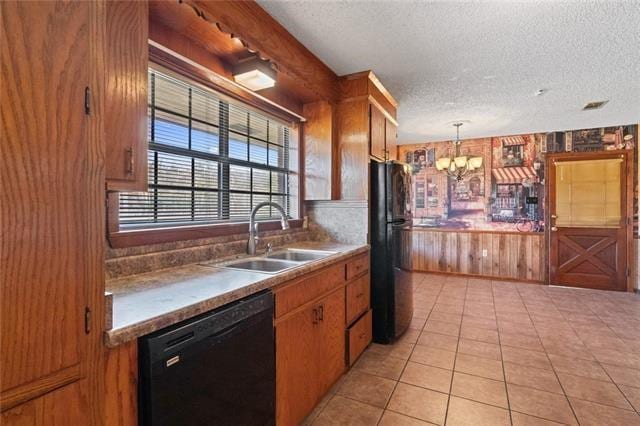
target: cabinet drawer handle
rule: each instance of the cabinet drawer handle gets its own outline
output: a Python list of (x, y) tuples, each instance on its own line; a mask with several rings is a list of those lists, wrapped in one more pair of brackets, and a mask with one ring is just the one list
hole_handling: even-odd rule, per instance
[(134, 170), (135, 156), (133, 147), (131, 145), (126, 151), (128, 155), (128, 159), (127, 174), (133, 174)]
[(322, 323), (324, 319), (324, 307), (325, 306), (321, 305), (319, 307), (320, 318), (319, 319)]
[(312, 323), (315, 325), (316, 323), (317, 325), (319, 321), (318, 308), (313, 308), (313, 319)]
[(364, 296), (364, 292), (360, 292), (362, 293), (359, 293), (355, 296), (358, 298), (360, 298)]

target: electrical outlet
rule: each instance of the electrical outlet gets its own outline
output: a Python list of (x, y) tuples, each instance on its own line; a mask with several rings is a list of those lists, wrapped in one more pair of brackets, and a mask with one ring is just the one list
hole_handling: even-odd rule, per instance
[(482, 257), (487, 257), (488, 253), (487, 249), (483, 249), (482, 252)]

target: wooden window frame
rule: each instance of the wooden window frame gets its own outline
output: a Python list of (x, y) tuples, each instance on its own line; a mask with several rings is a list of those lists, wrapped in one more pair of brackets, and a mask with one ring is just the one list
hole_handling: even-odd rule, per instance
[[(223, 77), (202, 67), (194, 64), (182, 57), (154, 44), (149, 44), (149, 60), (181, 75), (238, 101), (256, 108), (291, 124), (290, 131), (290, 139), (296, 143), (298, 155), (296, 168), (292, 181), (296, 185), (298, 216), (302, 215), (304, 198), (302, 176), (304, 163), (300, 124), (303, 118), (244, 89)], [(159, 227), (142, 229), (121, 230), (119, 220), (119, 198), (117, 192), (106, 192), (107, 224), (107, 239), (111, 248), (121, 248), (224, 236), (242, 234), (248, 234), (248, 221), (210, 224)], [(279, 230), (281, 225), (279, 220), (260, 221), (260, 230)], [(291, 228), (302, 228), (304, 220), (300, 218), (294, 218), (288, 221)]]

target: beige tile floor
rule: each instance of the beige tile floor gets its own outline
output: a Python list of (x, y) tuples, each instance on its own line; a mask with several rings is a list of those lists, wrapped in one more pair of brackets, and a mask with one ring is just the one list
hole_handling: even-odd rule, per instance
[(426, 274), (413, 274), (415, 313), (410, 329), (392, 346), (372, 344), (353, 367), (338, 383), (304, 423), (315, 425), (510, 425), (543, 425), (566, 424), (595, 425), (640, 425), (640, 296), (632, 294), (541, 286), (537, 285)]

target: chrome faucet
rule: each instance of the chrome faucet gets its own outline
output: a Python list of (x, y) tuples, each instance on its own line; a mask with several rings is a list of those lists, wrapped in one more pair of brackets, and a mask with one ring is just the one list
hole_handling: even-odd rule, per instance
[(256, 248), (258, 240), (258, 228), (259, 222), (256, 222), (255, 217), (258, 211), (262, 208), (268, 206), (274, 207), (280, 214), (281, 218), (281, 225), (283, 230), (289, 229), (289, 225), (288, 220), (283, 208), (279, 204), (272, 202), (261, 202), (255, 206), (252, 210), (250, 215), (249, 226), (249, 238), (247, 246), (247, 253), (250, 255), (256, 255)]

